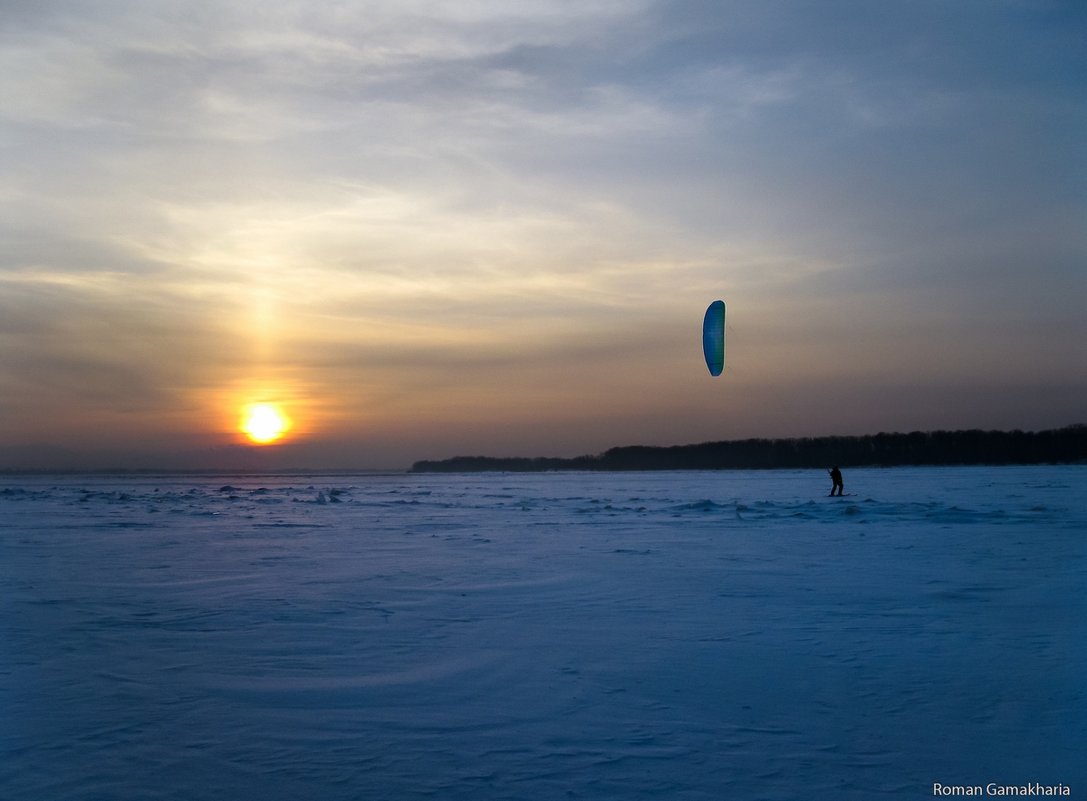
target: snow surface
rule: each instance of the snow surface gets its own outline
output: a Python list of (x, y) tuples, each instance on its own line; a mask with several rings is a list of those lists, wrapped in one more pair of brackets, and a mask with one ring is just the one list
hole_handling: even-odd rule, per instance
[(277, 799), (815, 799), (932, 798), (934, 785), (1063, 784), (1087, 798), (1087, 466), (846, 470), (847, 498), (826, 498), (830, 480), (819, 471), (300, 476), (0, 476), (0, 797), (6, 801)]

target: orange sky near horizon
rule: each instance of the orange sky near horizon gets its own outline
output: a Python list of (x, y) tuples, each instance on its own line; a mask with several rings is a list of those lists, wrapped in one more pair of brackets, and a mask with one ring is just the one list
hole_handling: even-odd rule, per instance
[[(243, 1), (209, 5), (120, 3), (105, 10), (27, 7), (12, 16), (0, 46), (0, 146), (6, 173), (0, 196), (0, 468), (395, 468), (456, 455), (576, 456), (626, 444), (671, 445), (724, 439), (962, 428), (1043, 429), (1079, 422), (1087, 405), (1085, 163), (1084, 17), (1071, 10), (925, 2), (881, 8), (790, 6), (787, 14), (754, 1), (705, 5), (600, 2), (457, 7), (423, 3), (411, 14), (392, 1), (359, 6), (273, 0), (256, 16)], [(728, 303), (726, 372), (713, 380), (702, 362), (700, 327), (705, 307), (719, 297)], [(282, 439), (259, 447), (242, 432), (243, 408), (276, 403), (292, 422)]]

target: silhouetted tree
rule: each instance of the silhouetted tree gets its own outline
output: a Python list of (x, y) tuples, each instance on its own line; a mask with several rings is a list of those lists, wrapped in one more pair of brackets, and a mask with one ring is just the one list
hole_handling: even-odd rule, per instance
[(540, 471), (555, 470), (674, 470), (816, 468), (836, 464), (843, 467), (876, 466), (1067, 463), (1087, 462), (1087, 425), (1079, 424), (1059, 429), (1037, 432), (979, 430), (891, 433), (854, 437), (841, 436), (782, 439), (750, 439), (665, 447), (629, 446), (612, 448), (599, 455), (571, 458), (530, 458), (456, 457), (439, 461), (421, 461), (412, 466), (412, 472)]

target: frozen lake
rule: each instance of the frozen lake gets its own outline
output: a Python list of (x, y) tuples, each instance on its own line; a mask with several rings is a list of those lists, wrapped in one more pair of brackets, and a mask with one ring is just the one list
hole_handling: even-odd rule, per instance
[(846, 470), (846, 498), (826, 498), (830, 480), (820, 471), (299, 476), (0, 476), (0, 799), (133, 801), (419, 799), (816, 799), (933, 798), (933, 785), (1067, 784), (1074, 799), (1087, 797), (1087, 466)]

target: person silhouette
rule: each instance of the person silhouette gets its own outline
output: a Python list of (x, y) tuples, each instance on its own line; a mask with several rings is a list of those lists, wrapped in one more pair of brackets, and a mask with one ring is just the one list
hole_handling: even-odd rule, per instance
[(833, 466), (828, 472), (833, 482), (830, 496), (841, 496), (844, 491), (844, 486), (841, 472), (837, 466)]

